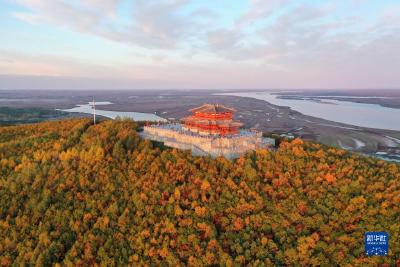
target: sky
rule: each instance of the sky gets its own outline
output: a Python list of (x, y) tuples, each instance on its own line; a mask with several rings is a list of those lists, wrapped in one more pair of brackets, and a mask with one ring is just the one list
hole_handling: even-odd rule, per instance
[(305, 0), (301, 1), (279, 0), (76, 0), (0, 0), (0, 89), (234, 89), (258, 89), (297, 88), (307, 89), (400, 88), (400, 0)]

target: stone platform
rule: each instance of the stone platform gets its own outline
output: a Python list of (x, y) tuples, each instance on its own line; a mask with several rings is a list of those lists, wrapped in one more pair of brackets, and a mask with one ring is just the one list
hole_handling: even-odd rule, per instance
[(229, 159), (236, 158), (248, 151), (264, 148), (274, 144), (274, 139), (267, 138), (263, 138), (261, 132), (241, 129), (237, 134), (232, 134), (220, 136), (210, 135), (206, 135), (187, 130), (182, 124), (176, 123), (170, 123), (166, 124), (145, 126), (141, 135), (143, 138), (165, 143), (164, 145), (180, 149), (190, 149), (194, 155), (211, 155), (212, 157), (223, 156)]

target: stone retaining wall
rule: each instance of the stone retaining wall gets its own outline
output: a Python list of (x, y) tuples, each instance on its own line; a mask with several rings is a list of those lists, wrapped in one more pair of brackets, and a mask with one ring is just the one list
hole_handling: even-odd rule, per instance
[(262, 134), (259, 132), (248, 132), (244, 135), (238, 134), (227, 136), (204, 136), (195, 134), (185, 131), (180, 131), (163, 127), (153, 126), (145, 126), (142, 136), (147, 139), (163, 142), (167, 146), (183, 149), (188, 149), (192, 150), (194, 154), (201, 154), (199, 155), (209, 154), (214, 157), (222, 155), (228, 158), (235, 158), (243, 154), (249, 150), (254, 150), (265, 146), (262, 142)]

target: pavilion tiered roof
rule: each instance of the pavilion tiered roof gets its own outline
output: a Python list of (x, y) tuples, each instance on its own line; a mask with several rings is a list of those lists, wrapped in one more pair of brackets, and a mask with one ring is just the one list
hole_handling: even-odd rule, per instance
[(203, 104), (202, 106), (195, 108), (189, 110), (192, 112), (213, 113), (220, 113), (233, 112), (237, 111), (235, 109), (226, 107), (226, 106), (218, 104)]
[(201, 118), (199, 118), (195, 116), (189, 116), (182, 119), (183, 122), (189, 124), (207, 125), (211, 125), (223, 127), (241, 127), (243, 124), (240, 122), (229, 120), (213, 120)]
[(229, 108), (223, 105), (213, 104), (205, 104), (199, 107), (191, 109), (192, 115), (186, 117), (182, 119), (182, 120), (187, 128), (196, 131), (208, 132), (212, 134), (232, 134), (237, 133), (239, 129), (243, 124), (239, 122), (233, 120), (233, 112), (236, 111), (232, 108)]

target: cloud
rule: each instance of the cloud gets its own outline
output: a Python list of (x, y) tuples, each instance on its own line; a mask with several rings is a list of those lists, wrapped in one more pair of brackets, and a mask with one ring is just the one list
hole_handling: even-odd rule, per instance
[(201, 8), (197, 9), (192, 12), (191, 11), (191, 16), (194, 16), (192, 17), (208, 20), (215, 20), (219, 18), (221, 18), (220, 17), (217, 12), (216, 12), (211, 9), (203, 7), (204, 8)]
[(129, 52), (139, 52), (144, 55), (139, 64), (137, 57), (127, 53), (127, 58), (104, 62), (101, 57), (83, 60), (50, 57), (45, 54), (32, 56), (23, 52), (8, 56), (3, 50), (0, 56), (0, 73), (39, 75), (45, 74), (96, 77), (150, 79), (183, 81), (187, 84), (198, 83), (204, 85), (216, 84), (220, 86), (237, 84), (241, 86), (261, 84), (278, 86), (285, 84), (304, 86), (308, 84), (325, 84), (342, 86), (345, 82), (363, 84), (368, 80), (372, 84), (393, 84), (397, 81), (396, 72), (399, 68), (400, 24), (399, 5), (383, 5), (372, 18), (369, 14), (357, 9), (350, 11), (343, 9), (354, 7), (354, 3), (333, 2), (312, 5), (286, 0), (249, 0), (248, 9), (224, 13), (216, 4), (210, 3), (200, 5), (188, 0), (89, 0), (85, 1), (69, 0), (11, 0), (25, 8), (13, 12), (14, 17), (32, 24), (43, 24), (65, 28), (126, 44)]
[(153, 40), (152, 44), (161, 46), (162, 47), (172, 47), (176, 46), (178, 42), (186, 37), (190, 33), (193, 22), (179, 14), (180, 9), (186, 5), (187, 1), (183, 0), (167, 1), (159, 1), (155, 2), (144, 0), (139, 0), (135, 2), (134, 10), (135, 26), (130, 30), (140, 33), (134, 39), (138, 40), (140, 39), (145, 40), (150, 43), (151, 40)]
[(64, 76), (87, 77), (95, 76), (104, 77), (121, 77), (125, 66), (112, 66), (100, 63), (90, 63), (85, 60), (70, 57), (66, 58), (58, 56), (52, 56), (44, 54), (39, 54), (31, 55), (27, 53), (5, 50), (0, 50), (0, 74), (11, 74), (39, 76)]
[(56, 24), (56, 25), (69, 27), (81, 31), (89, 31), (96, 28), (102, 21), (110, 18), (115, 12), (116, 7), (118, 3), (118, 0), (91, 0), (84, 2), (79, 2), (63, 0), (55, 0), (51, 1), (45, 0), (13, 0), (18, 4), (30, 10), (30, 12), (20, 12), (16, 13), (16, 17), (31, 23), (33, 17), (35, 23), (45, 23)]
[[(295, 8), (288, 13), (281, 16), (271, 25), (265, 27), (258, 31), (261, 37), (266, 40), (275, 47), (285, 47), (288, 42), (296, 43), (297, 46), (301, 43), (307, 42), (311, 36), (312, 41), (316, 41), (315, 38), (321, 37), (327, 29), (325, 24), (321, 23), (321, 19), (331, 11), (325, 7), (317, 7), (302, 5)], [(304, 45), (310, 45), (313, 43), (308, 43)]]
[(117, 18), (118, 14), (117, 10), (121, 0), (92, 0), (84, 1), (56, 0), (15, 0), (16, 3), (29, 9), (31, 12), (20, 12), (14, 13), (14, 17), (32, 24), (45, 23), (52, 24), (95, 35), (116, 41), (123, 42), (148, 48), (170, 49), (175, 47), (193, 31), (194, 21), (187, 17), (181, 15), (180, 11), (188, 2), (184, 0), (161, 0), (156, 2), (143, 0), (137, 0), (133, 2), (133, 8), (130, 13), (130, 22), (124, 24), (118, 23)]
[(245, 13), (236, 21), (236, 25), (240, 27), (246, 26), (246, 25), (259, 20), (264, 19), (280, 8), (285, 6), (285, 5), (291, 1), (288, 0), (249, 0), (249, 6)]
[[(208, 44), (211, 51), (218, 56), (230, 61), (235, 61), (234, 65), (241, 65), (252, 62), (265, 72), (266, 78), (254, 77), (254, 80), (263, 81), (267, 84), (279, 85), (278, 76), (285, 80), (283, 84), (308, 87), (312, 84), (316, 87), (349, 87), (376, 87), (380, 85), (384, 87), (390, 87), (399, 82), (398, 73), (400, 66), (400, 55), (397, 50), (400, 45), (400, 25), (397, 21), (398, 12), (389, 12), (389, 8), (383, 11), (378, 21), (370, 20), (355, 12), (348, 16), (336, 17), (338, 6), (329, 4), (320, 6), (302, 5), (296, 5), (282, 13), (273, 20), (266, 24), (259, 24), (250, 31), (248, 27), (243, 28), (227, 29), (222, 28), (208, 33)], [(291, 77), (289, 81), (283, 77)], [(252, 18), (257, 17), (256, 13)]]
[(380, 21), (381, 23), (394, 28), (400, 29), (400, 4), (395, 4), (397, 5), (394, 5), (384, 9), (381, 14), (380, 19)]
[(13, 15), (16, 18), (22, 21), (24, 21), (30, 24), (36, 25), (36, 24), (40, 23), (41, 19), (41, 17), (39, 15), (26, 13), (22, 12), (14, 12)]
[(152, 56), (153, 60), (157, 63), (161, 63), (165, 62), (168, 57), (166, 55), (162, 54), (156, 54)]
[[(331, 11), (330, 5), (318, 6), (298, 5), (291, 8), (286, 8), (284, 13), (279, 8), (288, 1), (257, 1), (255, 0), (250, 2), (250, 8), (236, 21), (234, 29), (220, 29), (209, 32), (207, 36), (208, 46), (212, 52), (226, 59), (235, 60), (244, 60), (263, 61), (278, 58), (294, 52), (298, 52), (301, 48), (310, 47), (317, 43), (316, 41), (324, 36), (325, 32), (328, 28), (328, 25), (322, 25), (318, 22)], [(262, 24), (255, 27), (250, 27), (252, 30), (246, 25), (263, 19), (275, 11), (282, 14), (273, 20), (266, 24)], [(330, 28), (334, 25), (329, 25)]]
[(218, 29), (219, 30), (215, 30), (208, 32), (207, 37), (208, 38), (208, 42), (212, 49), (217, 50), (221, 50), (230, 49), (236, 47), (236, 46), (241, 39), (241, 37), (242, 37), (240, 32), (234, 30)]

